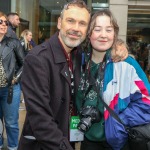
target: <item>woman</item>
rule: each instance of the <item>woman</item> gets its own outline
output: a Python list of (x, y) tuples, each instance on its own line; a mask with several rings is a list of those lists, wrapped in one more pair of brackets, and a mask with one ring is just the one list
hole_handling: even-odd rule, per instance
[(21, 33), (21, 39), (20, 37), (21, 44), (23, 47), (25, 55), (26, 56), (29, 51), (33, 48), (33, 44), (32, 46), (30, 42), (34, 42), (32, 40), (32, 32), (30, 30), (26, 29)]
[[(0, 12), (0, 120), (4, 120), (6, 129), (8, 148), (10, 150), (16, 150), (18, 145), (19, 129), (18, 123), (19, 113), (20, 95), (17, 94), (20, 89), (20, 85), (18, 83), (22, 70), (24, 55), (22, 47), (19, 40), (15, 39), (13, 39), (7, 34), (8, 24), (7, 18), (5, 14), (2, 12)], [(0, 135), (0, 149), (2, 148), (3, 144), (3, 139)]]
[(123, 62), (114, 63), (111, 58), (111, 51), (117, 40), (118, 36), (119, 28), (116, 21), (109, 10), (101, 10), (92, 15), (91, 23), (88, 34), (89, 39), (88, 43), (90, 43), (86, 49), (85, 60), (86, 66), (85, 68), (83, 62), (82, 67), (83, 73), (82, 71), (81, 81), (79, 86), (77, 95), (76, 100), (77, 107), (81, 120), (78, 127), (81, 131), (85, 133), (85, 138), (81, 145), (81, 150), (118, 150), (122, 149), (124, 150), (128, 150), (128, 145), (127, 143), (128, 135), (124, 128), (124, 126), (114, 119), (104, 107), (101, 101), (101, 98), (116, 112), (124, 123), (126, 125), (130, 127), (150, 122), (150, 98), (148, 98), (150, 90), (150, 86), (145, 74), (139, 65), (136, 60), (129, 56)]

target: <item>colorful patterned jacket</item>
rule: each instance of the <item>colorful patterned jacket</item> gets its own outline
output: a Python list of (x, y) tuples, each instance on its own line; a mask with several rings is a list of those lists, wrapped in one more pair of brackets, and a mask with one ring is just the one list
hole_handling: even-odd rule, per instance
[[(114, 63), (110, 61), (106, 64), (104, 80), (104, 90), (103, 88), (104, 93), (103, 94), (104, 100), (119, 116), (126, 126), (132, 127), (138, 125), (148, 123), (150, 122), (150, 85), (145, 74), (137, 62), (133, 58), (129, 56), (126, 60), (118, 63)], [(108, 142), (112, 147), (115, 150), (120, 150), (123, 146), (127, 140), (128, 136), (126, 130), (125, 132), (124, 126), (112, 117), (107, 110), (107, 109), (104, 110), (105, 126), (105, 130), (106, 138)]]

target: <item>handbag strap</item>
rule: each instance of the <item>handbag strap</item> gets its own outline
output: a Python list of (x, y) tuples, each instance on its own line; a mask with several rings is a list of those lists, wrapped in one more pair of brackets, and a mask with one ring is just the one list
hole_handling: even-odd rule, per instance
[(5, 45), (5, 43), (1, 44), (0, 42), (0, 59), (3, 51), (3, 49)]
[(101, 101), (106, 109), (107, 109), (113, 118), (114, 118), (125, 127), (126, 130), (128, 130), (128, 127), (126, 126), (125, 125), (116, 113), (106, 104), (102, 97), (99, 93), (98, 88), (97, 90), (96, 86), (94, 86), (96, 91), (97, 92), (99, 101)]
[[(6, 40), (7, 39), (5, 39), (1, 41), (0, 44), (0, 60), (2, 55), (2, 54), (6, 45), (8, 44)], [(5, 38), (5, 37), (4, 36), (4, 38)]]
[(109, 112), (111, 115), (112, 116), (120, 123), (124, 125), (122, 121), (116, 113), (106, 104), (102, 98), (101, 97), (101, 101), (105, 107)]

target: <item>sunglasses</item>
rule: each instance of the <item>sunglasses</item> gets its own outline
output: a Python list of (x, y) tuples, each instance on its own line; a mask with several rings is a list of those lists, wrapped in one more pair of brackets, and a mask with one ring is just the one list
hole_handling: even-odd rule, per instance
[(0, 25), (3, 24), (3, 21), (7, 27), (8, 25), (8, 21), (6, 19), (5, 21), (1, 19), (0, 20)]

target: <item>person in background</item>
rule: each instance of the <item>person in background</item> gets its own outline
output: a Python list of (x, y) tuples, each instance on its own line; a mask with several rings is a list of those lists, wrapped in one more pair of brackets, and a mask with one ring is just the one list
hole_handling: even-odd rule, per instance
[(148, 52), (148, 56), (147, 57), (148, 61), (147, 70), (147, 76), (149, 80), (150, 83), (150, 44), (147, 45)]
[(150, 44), (147, 45), (148, 53), (148, 63), (147, 70), (150, 71)]
[(21, 44), (23, 47), (25, 55), (25, 57), (28, 53), (33, 47), (30, 42), (31, 42), (32, 38), (32, 32), (28, 29), (24, 29), (26, 30), (22, 31), (20, 39)]
[(24, 66), (22, 78), (22, 88), (24, 96), (26, 107), (27, 112), (25, 121), (20, 140), (18, 150), (35, 150), (39, 149), (48, 150), (74, 150), (69, 141), (69, 121), (72, 114), (74, 114), (74, 106), (73, 95), (79, 81), (80, 67), (81, 57), (80, 52), (81, 48), (78, 46), (85, 40), (91, 13), (90, 12), (83, 0), (75, 0), (65, 5), (58, 20), (57, 28), (58, 26), (59, 31), (54, 34), (50, 39), (32, 49), (28, 55), (26, 56)]
[[(7, 14), (8, 21), (8, 25), (7, 34), (8, 36), (19, 40), (19, 39), (16, 34), (16, 29), (19, 27), (20, 23), (20, 19), (18, 14), (14, 12), (11, 12)], [(20, 95), (20, 100), (18, 99), (16, 99), (20, 101), (21, 102), (24, 100), (21, 99), (22, 97), (21, 96), (21, 88), (20, 89), (20, 91), (18, 88), (17, 90), (18, 96), (19, 98), (19, 94)], [(18, 66), (16, 64), (16, 70), (18, 70)], [(15, 90), (14, 88), (14, 91), (16, 94)], [(20, 84), (20, 87), (22, 86)], [(19, 84), (21, 83), (17, 83)]]
[[(22, 31), (20, 38), (21, 45), (23, 46), (24, 53), (25, 57), (31, 49), (36, 45), (34, 41), (32, 39), (32, 32), (28, 29), (24, 29), (26, 30)], [(23, 99), (21, 101), (23, 104), (24, 102), (23, 94), (22, 97)], [(20, 109), (22, 108), (21, 106)]]
[(135, 59), (129, 56), (123, 61), (115, 63), (112, 60), (111, 56), (115, 49), (119, 49), (127, 46), (122, 40), (118, 40), (119, 27), (116, 21), (111, 12), (107, 9), (103, 9), (96, 12), (92, 17), (88, 32), (88, 36), (87, 43), (89, 43), (85, 49), (85, 63), (86, 65), (81, 73), (81, 79), (76, 97), (76, 102), (78, 113), (80, 117), (81, 121), (79, 122), (78, 127), (84, 134), (84, 140), (81, 145), (81, 150), (129, 150), (128, 144), (127, 142), (128, 138), (128, 134), (126, 130), (122, 124), (121, 124), (111, 116), (106, 108), (104, 108), (102, 101), (103, 100), (107, 103), (110, 108), (114, 110), (116, 114), (120, 117), (123, 123), (127, 126), (131, 127), (143, 124), (150, 123), (150, 85), (147, 79), (145, 74)]
[(30, 44), (33, 48), (34, 47), (37, 45), (35, 41), (32, 39), (31, 39)]
[[(20, 84), (18, 84), (22, 71), (24, 56), (23, 50), (20, 41), (17, 39), (13, 38), (7, 34), (8, 25), (7, 16), (2, 12), (0, 12), (0, 119), (4, 121), (4, 126), (5, 124), (7, 138), (8, 150), (17, 150), (18, 145), (19, 131), (19, 127), (18, 123), (19, 115), (20, 94), (19, 92), (20, 90)], [(0, 150), (3, 146), (3, 138), (4, 137), (0, 136)], [(16, 70), (16, 66), (18, 66), (17, 68)]]
[(18, 14), (13, 12), (9, 12), (11, 13), (7, 14), (8, 20), (9, 22), (8, 31), (7, 31), (9, 35), (10, 36), (14, 38), (18, 39), (18, 38), (16, 34), (16, 29), (19, 27), (20, 23), (20, 19)]

